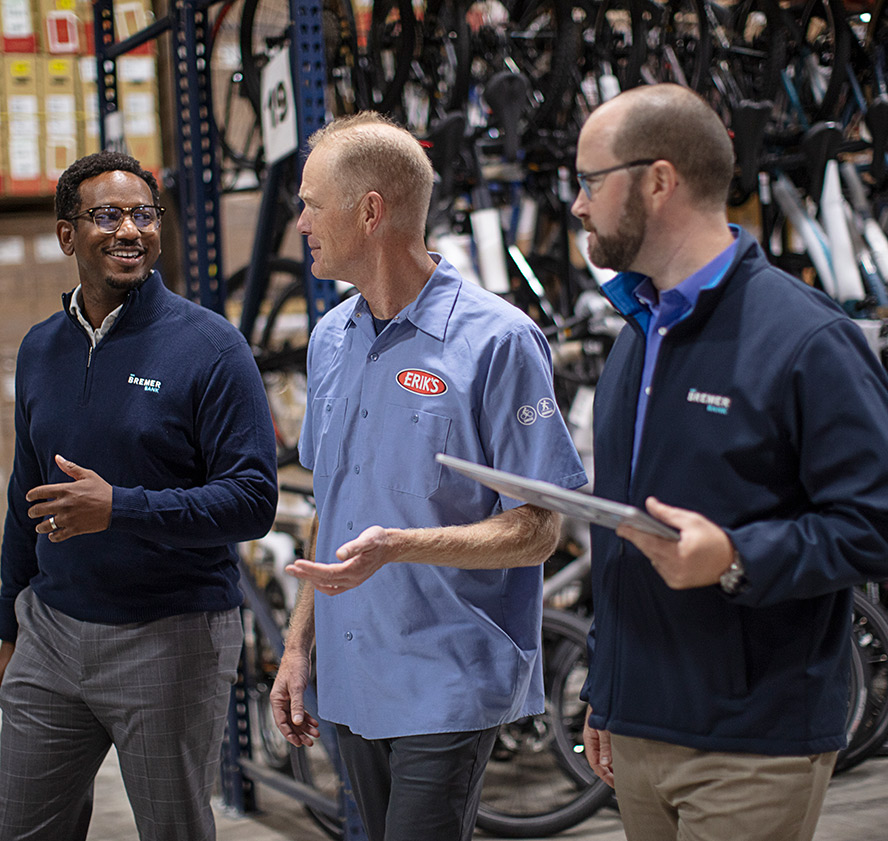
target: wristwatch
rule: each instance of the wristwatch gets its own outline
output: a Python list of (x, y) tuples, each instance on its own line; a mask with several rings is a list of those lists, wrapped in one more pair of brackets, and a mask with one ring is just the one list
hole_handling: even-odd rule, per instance
[(726, 571), (720, 576), (719, 583), (721, 588), (726, 595), (736, 596), (748, 589), (749, 583), (745, 572), (745, 568), (740, 557), (739, 553), (735, 548), (732, 562)]

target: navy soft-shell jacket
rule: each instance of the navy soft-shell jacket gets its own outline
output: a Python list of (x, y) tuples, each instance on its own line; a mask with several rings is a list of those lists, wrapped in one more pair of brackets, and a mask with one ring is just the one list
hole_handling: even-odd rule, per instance
[(638, 550), (605, 528), (592, 527), (593, 628), (590, 634), (590, 676), (583, 693), (593, 709), (590, 722), (595, 728), (710, 750), (800, 755), (842, 748), (848, 700), (851, 586), (864, 580), (888, 578), (888, 378), (856, 324), (824, 295), (770, 265), (753, 237), (740, 230), (736, 254), (720, 285), (702, 290), (695, 308), (664, 337), (656, 367), (634, 477), (630, 474), (636, 406), (645, 348), (642, 322), (646, 314), (631, 293), (640, 277), (620, 274), (605, 290), (628, 320), (609, 357), (597, 390), (594, 410), (595, 494), (642, 507), (651, 494), (665, 503), (699, 512), (726, 529), (745, 564), (750, 585), (743, 594), (729, 598), (718, 586), (671, 591)]

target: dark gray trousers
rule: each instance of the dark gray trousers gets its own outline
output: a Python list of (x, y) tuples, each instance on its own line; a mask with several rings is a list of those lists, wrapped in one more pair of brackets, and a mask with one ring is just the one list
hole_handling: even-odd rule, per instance
[(388, 739), (368, 740), (354, 734), (346, 727), (338, 725), (341, 752), (351, 780), (353, 792), (370, 841), (471, 841), (481, 795), (483, 774), (493, 748), (498, 728), (475, 731), (411, 736)]
[(94, 778), (112, 743), (117, 749), (121, 770), (141, 841), (212, 841), (216, 835), (210, 802), (219, 761), (229, 699), (242, 643), (242, 628), (238, 610), (180, 615), (148, 623), (113, 625), (79, 622), (45, 605), (29, 588), (15, 602), (20, 631), (15, 650), (0, 687), (0, 837), (5, 841), (79, 841), (85, 838), (91, 814)]

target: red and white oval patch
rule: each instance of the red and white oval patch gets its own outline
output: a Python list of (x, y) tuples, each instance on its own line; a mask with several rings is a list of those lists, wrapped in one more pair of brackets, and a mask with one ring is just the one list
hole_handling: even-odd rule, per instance
[(439, 396), (447, 391), (447, 384), (439, 377), (429, 372), (418, 369), (406, 369), (399, 372), (396, 378), (399, 385), (410, 392), (426, 396)]

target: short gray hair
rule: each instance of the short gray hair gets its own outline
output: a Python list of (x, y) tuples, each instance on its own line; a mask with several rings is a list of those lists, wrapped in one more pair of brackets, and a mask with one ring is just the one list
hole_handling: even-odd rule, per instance
[(380, 193), (390, 212), (393, 223), (398, 229), (424, 237), (426, 220), (434, 181), (434, 171), (428, 156), (418, 141), (406, 130), (385, 116), (372, 111), (365, 111), (339, 118), (313, 133), (308, 140), (310, 149), (327, 148), (332, 152), (337, 179), (341, 185), (346, 205), (354, 207), (367, 192), (374, 191)]

